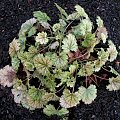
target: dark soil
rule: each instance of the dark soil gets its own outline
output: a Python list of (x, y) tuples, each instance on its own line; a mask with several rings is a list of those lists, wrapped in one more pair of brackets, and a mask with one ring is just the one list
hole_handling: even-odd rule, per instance
[[(99, 15), (104, 21), (109, 33), (109, 38), (116, 44), (117, 48), (120, 46), (120, 0), (50, 0), (0, 0), (0, 68), (4, 66), (9, 63), (10, 59), (9, 60), (8, 50), (9, 44), (12, 40), (15, 36), (16, 37), (22, 23), (26, 21), (28, 19), (32, 17), (32, 12), (36, 10), (41, 10), (47, 13), (52, 19), (52, 24), (56, 21), (58, 16), (56, 15), (58, 12), (54, 5), (54, 1), (55, 2), (65, 9), (70, 13), (75, 8), (73, 7), (75, 4), (79, 4), (83, 7), (84, 7), (88, 14), (89, 14), (92, 21), (96, 21), (95, 20), (96, 15)], [(98, 95), (95, 101), (91, 104), (90, 105), (86, 105), (82, 103), (76, 107), (75, 107), (71, 109), (70, 110), (69, 120), (120, 120), (120, 91), (112, 92), (107, 91), (105, 88), (104, 82), (103, 82), (98, 89)], [(6, 88), (0, 87), (0, 119), (3, 120), (59, 120), (59, 118), (55, 116), (49, 118), (45, 115), (43, 114), (41, 110), (30, 111), (14, 103), (13, 97), (10, 91), (10, 88)], [(116, 60), (114, 63), (113, 61), (113, 65), (120, 73), (120, 67), (115, 64)], [(120, 55), (117, 60), (120, 61)]]

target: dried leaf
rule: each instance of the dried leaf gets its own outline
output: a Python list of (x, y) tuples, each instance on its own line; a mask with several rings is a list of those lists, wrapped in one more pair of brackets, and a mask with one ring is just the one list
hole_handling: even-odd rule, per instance
[(120, 75), (115, 78), (114, 77), (110, 78), (109, 79), (109, 83), (110, 83), (107, 87), (107, 88), (110, 92), (111, 91), (115, 90), (114, 91), (116, 90), (120, 90)]
[(104, 44), (105, 42), (106, 44), (106, 40), (108, 37), (108, 33), (106, 28), (104, 27), (99, 27), (101, 28), (97, 28), (97, 32), (96, 36), (97, 34), (97, 39), (100, 40), (102, 40)]
[(0, 84), (4, 86), (5, 88), (5, 86), (10, 87), (13, 85), (13, 81), (15, 80), (16, 76), (16, 71), (10, 66), (8, 65), (6, 66), (2, 69), (0, 69)]
[(9, 45), (9, 53), (12, 58), (17, 52), (17, 50), (18, 52), (20, 48), (20, 44), (18, 40), (14, 38), (13, 40)]
[(108, 41), (109, 45), (109, 48), (107, 48), (108, 54), (109, 52), (110, 59), (109, 60), (110, 62), (114, 61), (117, 57), (118, 53), (116, 47), (111, 40)]

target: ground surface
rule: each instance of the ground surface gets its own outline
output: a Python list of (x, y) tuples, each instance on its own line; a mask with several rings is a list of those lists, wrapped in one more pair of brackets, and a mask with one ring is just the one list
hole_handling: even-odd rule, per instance
[[(20, 27), (23, 22), (32, 17), (32, 12), (36, 10), (41, 10), (47, 13), (52, 19), (52, 23), (53, 23), (57, 20), (57, 16), (56, 15), (58, 12), (54, 5), (54, 2), (58, 3), (58, 4), (69, 12), (73, 11), (73, 6), (76, 4), (80, 4), (89, 14), (91, 19), (95, 22), (95, 19), (96, 15), (100, 15), (103, 20), (105, 21), (105, 25), (107, 28), (109, 32), (109, 38), (117, 45), (117, 49), (119, 45), (120, 47), (120, 0), (0, 0), (0, 68), (4, 66), (9, 63), (8, 49), (8, 45), (17, 34)], [(120, 91), (114, 92), (109, 92), (106, 90), (104, 85), (102, 84), (99, 88), (98, 92), (98, 96), (97, 98), (92, 104), (88, 105), (81, 104), (76, 107), (71, 109), (70, 112), (69, 120), (120, 120)], [(11, 95), (10, 89), (6, 88), (0, 87), (0, 119), (3, 120), (59, 120), (59, 118), (55, 117), (49, 118), (42, 113), (41, 110), (37, 110), (33, 112), (27, 110), (19, 106), (14, 103), (12, 93)], [(120, 73), (120, 69), (116, 66), (115, 61), (113, 64)], [(120, 57), (118, 57), (118, 60), (120, 60)]]

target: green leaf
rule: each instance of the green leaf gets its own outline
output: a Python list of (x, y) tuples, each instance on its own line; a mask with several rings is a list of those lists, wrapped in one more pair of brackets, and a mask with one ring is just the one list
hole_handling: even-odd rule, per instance
[(47, 101), (58, 101), (59, 99), (59, 97), (54, 93), (47, 93), (47, 91), (43, 97), (44, 100)]
[(80, 5), (76, 5), (75, 8), (75, 9), (79, 15), (79, 16), (83, 17), (88, 18), (88, 16), (84, 10)]
[(19, 38), (20, 48), (21, 51), (25, 49), (26, 37), (27, 36), (20, 36), (19, 34)]
[(55, 115), (56, 114), (56, 110), (54, 106), (50, 104), (49, 105), (45, 105), (47, 106), (43, 109), (43, 111), (47, 116)]
[(33, 56), (35, 56), (38, 52), (37, 48), (36, 47), (31, 45), (28, 49), (30, 55), (31, 54)]
[(26, 102), (27, 106), (28, 106), (33, 109), (39, 108), (43, 108), (43, 106), (47, 104), (47, 102), (43, 100), (43, 97), (46, 91), (44, 89), (40, 89), (40, 90), (36, 88), (33, 86), (28, 90), (28, 93), (26, 97)]
[(20, 59), (22, 63), (29, 62), (33, 59), (33, 55), (28, 52), (26, 52), (20, 51), (18, 54), (18, 58)]
[(92, 62), (87, 62), (86, 64), (82, 66), (78, 73), (79, 76), (91, 76), (94, 72), (94, 63)]
[(27, 70), (32, 71), (34, 71), (34, 64), (30, 62), (25, 62), (24, 65), (25, 66)]
[(17, 57), (16, 55), (15, 57), (13, 57), (11, 58), (12, 68), (16, 70), (17, 72), (20, 64), (20, 61)]
[(82, 46), (87, 48), (92, 46), (94, 43), (96, 39), (95, 36), (95, 34), (89, 33), (85, 36), (84, 41), (82, 41)]
[(55, 5), (60, 12), (62, 18), (69, 16), (68, 15), (64, 9), (59, 6), (59, 5), (55, 3)]
[(78, 48), (77, 41), (74, 35), (73, 35), (69, 33), (67, 36), (67, 38), (64, 38), (62, 42), (63, 43), (62, 48), (64, 51), (65, 52), (67, 53), (71, 51), (77, 51)]
[(111, 70), (109, 71), (112, 72), (114, 74), (118, 76), (120, 75), (112, 66), (109, 66)]
[(110, 78), (109, 79), (109, 83), (110, 83), (107, 87), (107, 88), (110, 92), (111, 91), (115, 90), (114, 91), (116, 90), (120, 90), (120, 75), (115, 78), (114, 77)]
[(35, 18), (32, 18), (28, 20), (24, 23), (23, 23), (19, 32), (19, 36), (25, 36), (29, 30), (33, 27), (33, 25), (37, 22)]
[(97, 94), (97, 90), (95, 85), (91, 85), (87, 88), (83, 87), (84, 86), (79, 87), (79, 93), (83, 102), (86, 104), (88, 104), (92, 103), (92, 101), (96, 98)]
[(62, 116), (69, 113), (69, 111), (67, 109), (63, 108), (59, 110), (56, 110), (54, 106), (50, 104), (48, 105), (46, 105), (46, 106), (43, 110), (44, 113), (49, 116), (54, 115)]
[(49, 69), (52, 65), (52, 63), (48, 57), (45, 57), (41, 54), (37, 54), (39, 55), (35, 56), (33, 62), (34, 60), (34, 64), (38, 72), (42, 74), (43, 75), (47, 75), (45, 74), (49, 73)]
[(73, 14), (68, 15), (67, 20), (71, 20), (80, 19), (80, 17), (84, 17), (88, 19), (88, 16), (82, 7), (78, 5), (76, 5), (75, 8), (76, 12), (72, 13)]
[(60, 23), (55, 23), (57, 24), (54, 24), (52, 28), (54, 32), (55, 32), (59, 31), (61, 27)]
[(108, 49), (107, 47), (108, 54), (109, 52), (109, 58), (110, 56), (109, 61), (111, 62), (115, 60), (117, 58), (118, 52), (115, 45), (114, 44), (111, 40), (108, 41), (109, 47)]
[(35, 27), (33, 27), (29, 30), (28, 35), (28, 37), (30, 37), (36, 33), (37, 32)]
[(100, 17), (101, 16), (97, 16), (96, 22), (97, 22), (98, 27), (103, 27), (104, 26), (103, 21)]
[(102, 47), (100, 52), (99, 50), (97, 54), (98, 54), (98, 60), (96, 60), (94, 61), (95, 67), (95, 71), (99, 71), (104, 64), (108, 61), (109, 54), (106, 50), (106, 53)]
[(78, 103), (79, 105), (80, 97), (80, 96), (78, 92), (73, 93), (69, 93), (71, 92), (67, 89), (66, 88), (63, 92), (63, 94), (60, 99), (60, 105), (65, 108), (68, 108), (76, 106)]
[(36, 11), (32, 13), (34, 14), (32, 15), (36, 18), (38, 18), (36, 19), (40, 22), (46, 22), (51, 20), (49, 16), (45, 13), (40, 11)]
[(55, 92), (57, 90), (55, 89), (56, 87), (55, 77), (51, 74), (47, 74), (47, 77), (43, 80), (41, 80), (42, 86), (44, 86), (50, 90), (51, 92)]
[(52, 59), (53, 65), (57, 67), (58, 68), (62, 68), (66, 66), (68, 62), (68, 55), (67, 57), (66, 53), (63, 52), (58, 55), (55, 53), (53, 54)]
[(81, 23), (74, 27), (73, 28), (72, 30), (75, 36), (79, 38), (80, 36), (84, 36), (88, 33), (91, 33), (92, 29), (92, 22), (88, 19), (83, 19), (82, 18)]
[(75, 66), (77, 65), (70, 65), (69, 69), (70, 73), (74, 73), (75, 72), (77, 67)]

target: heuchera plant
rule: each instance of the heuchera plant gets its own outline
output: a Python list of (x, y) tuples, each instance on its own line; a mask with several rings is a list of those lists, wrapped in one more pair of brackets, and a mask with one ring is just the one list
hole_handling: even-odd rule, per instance
[[(96, 86), (102, 80), (108, 80), (108, 84), (106, 88), (110, 91), (115, 90), (120, 90), (120, 74), (116, 71), (110, 66), (106, 67), (106, 63), (113, 62), (116, 58), (118, 53), (116, 47), (112, 41), (108, 39), (108, 34), (102, 19), (98, 15), (96, 20), (97, 24), (96, 30), (88, 16), (82, 7), (78, 5), (75, 6), (75, 11), (71, 14), (68, 15), (65, 10), (56, 4), (55, 4), (60, 12), (59, 17), (59, 21), (52, 26), (49, 24), (50, 18), (46, 13), (39, 11), (35, 11), (33, 14), (34, 18), (32, 18), (23, 23), (19, 32), (18, 37), (11, 42), (9, 46), (9, 52), (11, 59), (11, 66), (7, 65), (2, 69), (0, 71), (0, 84), (9, 87), (13, 86), (12, 91), (13, 96), (14, 94), (14, 101), (31, 110), (34, 110), (38, 108), (43, 108), (43, 112), (48, 116), (55, 115), (61, 116), (68, 113), (68, 109), (77, 105), (82, 101), (86, 104), (90, 104), (95, 99), (97, 95), (97, 91)], [(112, 73), (114, 77), (110, 77), (103, 73), (102, 71), (108, 72)], [(60, 105), (54, 105), (53, 101), (59, 101)]]

